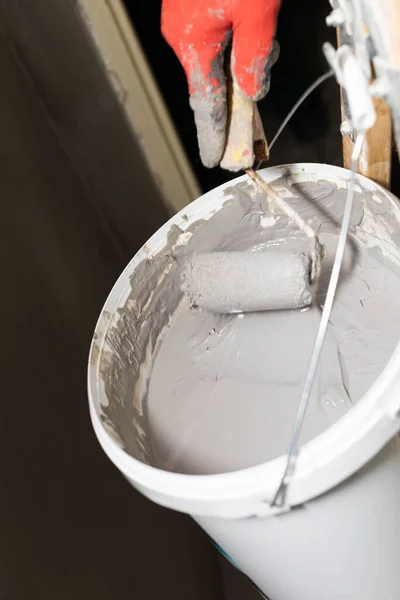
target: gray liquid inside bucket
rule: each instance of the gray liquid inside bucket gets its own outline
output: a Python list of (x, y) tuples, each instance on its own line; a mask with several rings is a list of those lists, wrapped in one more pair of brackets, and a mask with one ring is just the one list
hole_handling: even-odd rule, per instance
[[(232, 471), (264, 462), (285, 452), (314, 340), (337, 240), (346, 189), (329, 182), (292, 183), (285, 178), (274, 184), (285, 187), (288, 200), (318, 232), (326, 251), (316, 306), (308, 310), (225, 316), (209, 314), (192, 308), (181, 293), (180, 276), (188, 258), (197, 252), (234, 251), (266, 252), (283, 248), (299, 252), (307, 250), (307, 242), (279, 211), (269, 216), (268, 202), (247, 183), (240, 183), (227, 190), (225, 206), (208, 220), (194, 222), (184, 233), (172, 225), (167, 244), (155, 257), (139, 264), (131, 279), (131, 291), (125, 305), (120, 309), (107, 333), (100, 360), (100, 372), (109, 404), (102, 408), (104, 426), (123, 448), (134, 457), (159, 468), (184, 473), (205, 474)], [(400, 226), (396, 210), (386, 197), (361, 190), (356, 196), (351, 227), (340, 283), (317, 379), (303, 432), (302, 443), (311, 439), (341, 418), (367, 391), (384, 368), (400, 337), (398, 302), (400, 291), (399, 250)]]

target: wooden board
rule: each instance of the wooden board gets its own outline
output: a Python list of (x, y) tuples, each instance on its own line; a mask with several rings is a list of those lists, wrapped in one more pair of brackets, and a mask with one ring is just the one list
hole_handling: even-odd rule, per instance
[[(366, 176), (387, 189), (390, 189), (391, 167), (392, 129), (390, 109), (383, 99), (374, 98), (374, 104), (377, 115), (376, 124), (366, 132), (365, 140), (358, 163), (358, 172)], [(351, 157), (353, 149), (353, 143), (350, 136), (343, 136), (343, 159), (344, 167), (350, 169), (351, 165)], [(343, 90), (341, 90), (341, 108), (342, 120), (346, 120)], [(338, 31), (338, 45), (340, 45), (341, 38), (339, 28)]]
[[(391, 116), (390, 110), (386, 103), (381, 99), (374, 99), (374, 103), (377, 114), (377, 120), (373, 128), (367, 131), (365, 140), (358, 163), (357, 169), (359, 173), (366, 176), (387, 189), (390, 189), (391, 171), (391, 151), (392, 139)], [(353, 142), (349, 136), (343, 136), (343, 161), (344, 167), (350, 169), (351, 165), (351, 157), (353, 149)]]

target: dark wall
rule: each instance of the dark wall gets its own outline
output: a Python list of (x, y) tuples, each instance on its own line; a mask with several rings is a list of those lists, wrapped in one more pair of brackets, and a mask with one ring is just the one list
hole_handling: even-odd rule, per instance
[(1, 313), (0, 376), (0, 600), (95, 600), (158, 599), (167, 594), (177, 600), (221, 600), (222, 584), (216, 551), (188, 518), (157, 507), (134, 491), (102, 452), (91, 427), (86, 390), (86, 368), (90, 339), (105, 296), (130, 257), (167, 216), (139, 149), (129, 131), (111, 91), (69, 3), (62, 0), (0, 0), (0, 198)]
[[(259, 105), (268, 139), (272, 139), (281, 122), (302, 93), (318, 76), (328, 70), (321, 48), (322, 43), (328, 40), (335, 44), (335, 32), (325, 26), (325, 17), (330, 11), (329, 1), (303, 0), (283, 0), (278, 26), (277, 37), (281, 46), (281, 57), (272, 72), (272, 82), (270, 94)], [(174, 54), (163, 39), (160, 30), (160, 20), (161, 0), (124, 0), (136, 30), (195, 171), (204, 191), (208, 190), (231, 177), (219, 169), (205, 169), (200, 162), (192, 113), (188, 103), (187, 86), (183, 71)], [(301, 108), (288, 126), (271, 154), (270, 165), (294, 162), (326, 162), (337, 165), (342, 165), (341, 140), (339, 131), (340, 117), (339, 90), (335, 81), (331, 79), (312, 95)]]

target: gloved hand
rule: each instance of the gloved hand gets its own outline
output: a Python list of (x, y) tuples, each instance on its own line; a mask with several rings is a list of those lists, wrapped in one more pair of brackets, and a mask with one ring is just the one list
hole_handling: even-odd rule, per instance
[(198, 135), (200, 154), (203, 164), (209, 168), (219, 164), (225, 148), (227, 119), (226, 88), (223, 54), (231, 39), (233, 44), (231, 61), (232, 73), (235, 82), (244, 94), (256, 101), (264, 97), (268, 91), (270, 82), (269, 71), (278, 58), (279, 46), (273, 39), (281, 0), (177, 0), (163, 0), (162, 13), (162, 32), (167, 41), (174, 50), (184, 68), (188, 80), (191, 106), (194, 112)]

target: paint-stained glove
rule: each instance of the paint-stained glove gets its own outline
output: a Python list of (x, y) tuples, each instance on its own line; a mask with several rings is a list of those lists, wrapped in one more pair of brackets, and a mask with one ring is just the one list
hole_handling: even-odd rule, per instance
[(223, 52), (232, 38), (233, 45), (231, 62), (234, 78), (239, 87), (247, 96), (256, 101), (264, 97), (269, 89), (270, 80), (269, 71), (278, 58), (279, 46), (273, 39), (281, 0), (177, 0), (163, 0), (162, 13), (162, 32), (167, 41), (174, 50), (183, 66), (189, 83), (190, 103), (194, 112), (198, 135), (200, 154), (203, 164), (208, 167), (216, 166), (220, 162), (225, 148), (227, 116), (226, 93), (226, 81), (223, 62)]

